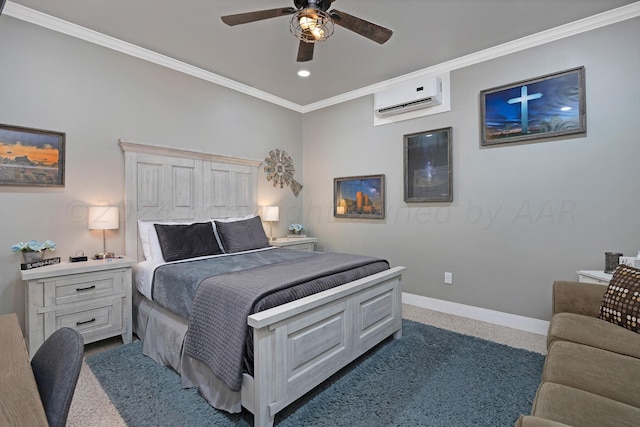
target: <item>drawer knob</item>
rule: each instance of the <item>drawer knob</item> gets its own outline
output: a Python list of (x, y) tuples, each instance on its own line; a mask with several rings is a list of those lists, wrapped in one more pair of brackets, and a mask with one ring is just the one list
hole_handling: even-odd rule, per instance
[(79, 292), (95, 289), (96, 287), (95, 285), (91, 285), (93, 286), (89, 286), (84, 288), (77, 288), (76, 291)]
[(97, 320), (94, 318), (91, 319), (86, 321), (76, 322), (76, 325), (79, 326), (90, 323), (94, 322)]

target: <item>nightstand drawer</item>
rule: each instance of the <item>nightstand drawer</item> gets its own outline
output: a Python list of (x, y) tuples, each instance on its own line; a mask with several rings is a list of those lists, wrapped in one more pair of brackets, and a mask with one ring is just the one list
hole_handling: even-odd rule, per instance
[(302, 244), (298, 244), (288, 245), (287, 244), (286, 249), (291, 249), (301, 251), (308, 251), (313, 252), (315, 247), (314, 243), (300, 243)]
[(115, 325), (114, 321), (119, 317), (123, 317), (118, 313), (114, 317), (114, 305), (112, 303), (105, 306), (92, 309), (79, 311), (74, 313), (62, 314), (63, 312), (56, 313), (56, 330), (65, 327), (73, 328), (81, 333), (98, 330), (103, 331), (115, 329), (120, 329), (120, 325)]
[(108, 271), (97, 274), (81, 274), (61, 277), (54, 280), (54, 286), (49, 287), (45, 287), (45, 306), (50, 301), (55, 305), (66, 304), (113, 295), (122, 289), (120, 276), (119, 272)]
[[(115, 274), (112, 272), (106, 272), (99, 274), (78, 274), (57, 279), (54, 286), (55, 292), (55, 305), (65, 304), (112, 295), (118, 292), (121, 292), (122, 286), (119, 274)], [(45, 288), (46, 293), (50, 288)]]
[(270, 245), (272, 246), (295, 250), (304, 251), (311, 251), (311, 252), (315, 250), (315, 244), (318, 239), (310, 237), (297, 237), (295, 238), (280, 238), (270, 241)]
[(114, 299), (105, 299), (94, 301), (81, 307), (77, 307), (66, 309), (60, 308), (54, 312), (55, 320), (54, 322), (56, 330), (62, 327), (69, 327), (78, 330), (83, 336), (85, 343), (93, 342), (97, 338), (114, 331), (119, 332), (123, 330), (122, 315), (122, 298), (116, 298)]

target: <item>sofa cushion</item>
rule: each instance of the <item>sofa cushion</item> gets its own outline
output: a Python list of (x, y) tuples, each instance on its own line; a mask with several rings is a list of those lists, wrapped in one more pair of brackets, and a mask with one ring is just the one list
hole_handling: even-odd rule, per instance
[(637, 427), (640, 419), (640, 409), (629, 405), (588, 392), (563, 385), (544, 381), (540, 386), (536, 394), (531, 415), (574, 426), (605, 426), (628, 427)]
[(545, 362), (542, 375), (542, 382), (548, 382), (560, 384), (586, 391), (636, 407), (640, 409), (640, 393), (638, 393), (638, 384), (640, 384), (640, 359), (580, 344), (564, 341), (556, 341), (550, 347)]
[(604, 295), (600, 307), (599, 318), (620, 326), (635, 332), (640, 333), (640, 270), (626, 265), (620, 265), (615, 271)]
[(598, 318), (571, 313), (558, 313), (552, 317), (549, 328), (547, 339), (547, 348), (549, 349), (552, 343), (557, 340), (574, 342), (591, 346), (638, 358), (640, 358), (640, 335)]

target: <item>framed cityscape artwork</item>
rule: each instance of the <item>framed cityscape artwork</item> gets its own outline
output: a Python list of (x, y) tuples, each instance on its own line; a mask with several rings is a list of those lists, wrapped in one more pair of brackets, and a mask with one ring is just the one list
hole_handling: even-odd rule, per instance
[(586, 135), (585, 67), (580, 67), (486, 90), (480, 91), (481, 131), (481, 147), (516, 142), (537, 140), (568, 136), (577, 136)]
[(384, 175), (368, 175), (366, 176), (361, 176), (338, 178), (334, 178), (334, 217), (339, 218), (353, 218), (384, 219), (385, 215), (385, 196), (384, 189), (385, 179)]
[(0, 185), (19, 186), (33, 186), (64, 187), (65, 133), (0, 124)]

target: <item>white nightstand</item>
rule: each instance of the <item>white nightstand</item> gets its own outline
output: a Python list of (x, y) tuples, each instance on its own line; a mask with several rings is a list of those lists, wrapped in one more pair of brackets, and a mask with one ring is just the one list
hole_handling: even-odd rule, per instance
[(66, 262), (34, 269), (21, 271), (22, 278), (25, 282), (25, 339), (31, 358), (47, 337), (56, 330), (66, 326), (78, 330), (83, 336), (85, 344), (122, 334), (124, 344), (132, 341), (131, 313), (132, 267), (137, 261), (131, 258), (114, 258), (104, 260), (91, 260), (73, 263)]
[(612, 274), (605, 273), (602, 271), (581, 270), (577, 271), (579, 280), (579, 282), (593, 283), (605, 285), (608, 285), (612, 277)]
[(270, 241), (270, 245), (273, 246), (296, 250), (307, 251), (314, 251), (316, 242), (319, 239), (310, 237), (297, 237), (295, 238), (279, 238)]

